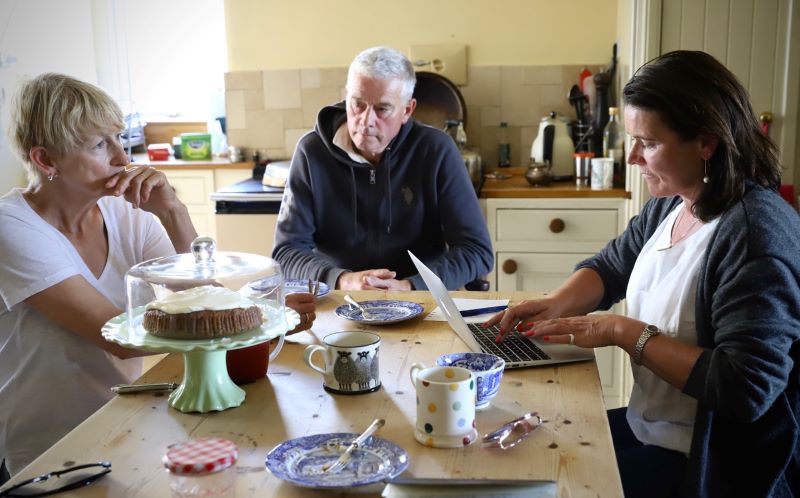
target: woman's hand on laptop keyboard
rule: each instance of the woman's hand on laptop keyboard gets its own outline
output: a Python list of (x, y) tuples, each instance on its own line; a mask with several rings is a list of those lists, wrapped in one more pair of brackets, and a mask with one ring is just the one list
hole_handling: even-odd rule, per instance
[(554, 318), (558, 318), (561, 314), (560, 308), (554, 300), (546, 298), (538, 300), (524, 301), (495, 315), (483, 324), (485, 328), (499, 323), (499, 333), (495, 342), (502, 342), (508, 331), (514, 328), (521, 332), (526, 331), (531, 329), (536, 321)]

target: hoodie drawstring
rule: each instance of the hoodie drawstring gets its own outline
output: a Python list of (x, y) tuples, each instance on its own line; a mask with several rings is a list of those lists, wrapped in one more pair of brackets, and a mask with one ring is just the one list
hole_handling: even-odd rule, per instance
[(358, 225), (357, 214), (357, 193), (356, 191), (357, 187), (355, 178), (354, 167), (349, 168), (351, 174), (352, 194), (351, 199), (352, 203), (353, 219), (353, 240), (356, 240), (357, 236)]
[(391, 176), (391, 149), (387, 147), (386, 151), (387, 157), (386, 165), (387, 169), (386, 181), (388, 194), (388, 206), (389, 212), (388, 217), (387, 234), (391, 234), (392, 216), (392, 199)]

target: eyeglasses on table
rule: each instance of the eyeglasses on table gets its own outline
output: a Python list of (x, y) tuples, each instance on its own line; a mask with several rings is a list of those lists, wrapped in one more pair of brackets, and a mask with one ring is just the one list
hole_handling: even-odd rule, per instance
[(27, 497), (33, 497), (46, 496), (87, 486), (111, 472), (111, 462), (106, 461), (79, 465), (41, 475), (22, 482), (0, 492), (0, 498)]

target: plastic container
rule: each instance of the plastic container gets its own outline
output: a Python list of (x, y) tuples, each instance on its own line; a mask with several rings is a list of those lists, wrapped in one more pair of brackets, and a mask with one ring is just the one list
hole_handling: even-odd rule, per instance
[(510, 159), (511, 155), (510, 144), (508, 138), (508, 126), (506, 122), (501, 122), (498, 132), (498, 167), (510, 167), (511, 163)]
[(169, 474), (169, 484), (172, 498), (234, 498), (236, 487), (236, 468), (235, 464), (238, 458), (238, 449), (235, 443), (228, 440), (211, 437), (206, 437), (175, 444), (168, 447), (162, 459), (163, 463)]
[(170, 144), (164, 143), (158, 144), (152, 144), (148, 145), (147, 149), (148, 159), (151, 161), (165, 161), (169, 159), (171, 148)]
[(181, 133), (181, 155), (183, 160), (207, 160), (212, 158), (212, 149), (211, 134), (207, 133)]

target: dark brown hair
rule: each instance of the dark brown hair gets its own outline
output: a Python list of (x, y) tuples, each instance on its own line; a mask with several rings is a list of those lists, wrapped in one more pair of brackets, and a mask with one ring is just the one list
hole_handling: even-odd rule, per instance
[(748, 92), (732, 73), (712, 56), (704, 52), (680, 50), (664, 54), (643, 65), (623, 88), (623, 98), (626, 105), (657, 113), (661, 120), (684, 140), (693, 140), (702, 135), (712, 135), (720, 140), (708, 166), (709, 183), (705, 184), (693, 208), (694, 214), (703, 221), (708, 221), (722, 214), (742, 197), (746, 180), (776, 191), (781, 181), (781, 167), (778, 157), (778, 148), (762, 131), (750, 101)]

